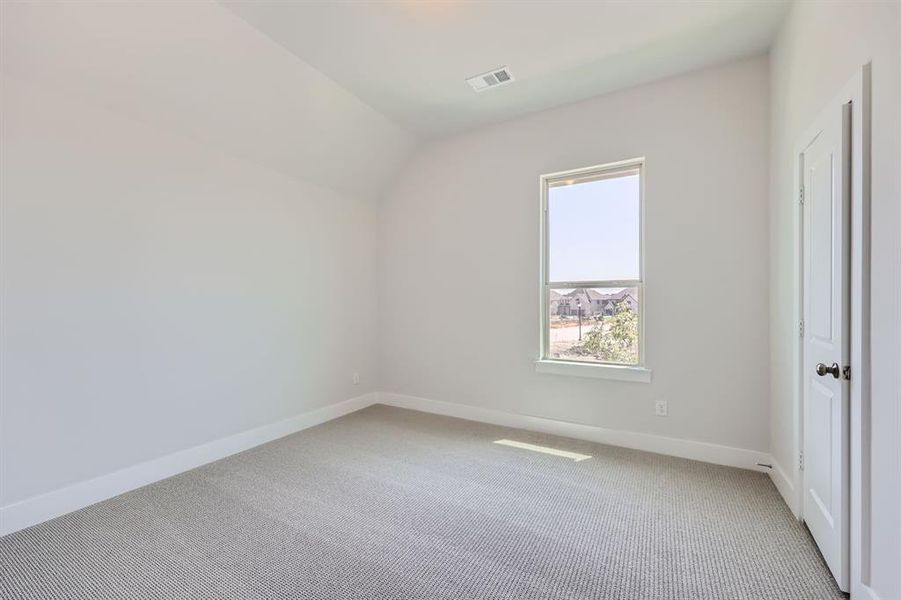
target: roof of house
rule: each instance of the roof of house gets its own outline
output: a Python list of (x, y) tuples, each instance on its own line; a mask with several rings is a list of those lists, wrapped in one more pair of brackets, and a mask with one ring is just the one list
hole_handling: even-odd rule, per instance
[(593, 288), (574, 288), (563, 296), (556, 292), (551, 291), (551, 299), (556, 300), (562, 297), (574, 299), (582, 299), (587, 301), (592, 300), (621, 300), (628, 296), (635, 298), (635, 294), (632, 292), (633, 288), (624, 288), (616, 292), (607, 294), (602, 293)]

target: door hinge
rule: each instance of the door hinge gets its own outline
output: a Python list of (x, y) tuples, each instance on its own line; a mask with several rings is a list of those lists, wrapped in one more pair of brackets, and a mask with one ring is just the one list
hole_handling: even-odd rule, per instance
[(852, 379), (851, 378), (851, 368), (848, 364), (848, 366), (844, 366), (842, 370), (843, 379), (848, 380)]
[(804, 203), (804, 188), (803, 186), (799, 188), (799, 203), (803, 205)]
[(804, 336), (804, 321), (802, 320), (800, 321), (799, 322), (798, 327), (799, 337), (803, 338)]
[(804, 455), (803, 451), (799, 453), (799, 469), (803, 471), (804, 469)]

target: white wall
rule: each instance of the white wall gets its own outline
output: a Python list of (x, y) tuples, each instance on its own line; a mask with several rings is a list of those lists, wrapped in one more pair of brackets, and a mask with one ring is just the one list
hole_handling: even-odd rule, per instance
[(866, 2), (795, 2), (771, 53), (771, 276), (771, 445), (774, 458), (792, 474), (798, 451), (794, 437), (794, 408), (793, 351), (797, 337), (793, 311), (797, 258), (795, 239), (794, 146), (811, 121), (865, 63), (872, 60), (872, 322), (871, 326), (873, 463), (872, 539), (873, 559), (871, 584), (876, 596), (884, 600), (901, 598), (901, 440), (901, 286), (901, 174), (901, 117), (901, 4)]
[[(756, 58), (655, 83), (545, 112), (432, 144), (417, 154), (379, 211), (379, 335), (381, 390), (604, 427), (709, 442), (764, 452), (768, 450), (768, 304), (767, 293), (768, 71), (766, 58)], [(647, 364), (654, 371), (652, 384), (629, 383), (534, 373), (538, 350), (539, 174), (646, 156), (646, 268)], [(669, 400), (669, 418), (654, 417), (654, 400)]]
[(59, 93), (79, 97), (155, 127), (186, 136), (235, 156), (304, 180), (361, 197), (376, 198), (395, 176), (414, 144), (410, 135), (345, 89), (213, 0), (101, 2), (85, 0), (68, 2), (0, 2), (0, 27), (2, 31), (0, 61), (4, 75), (41, 84), (50, 83)]
[[(0, 404), (0, 506), (150, 459), (373, 390), (374, 206), (283, 175), (95, 107), (4, 77), (2, 147), (2, 336)], [(361, 385), (352, 385), (353, 370), (361, 372)]]
[[(414, 144), (409, 134), (220, 5), (203, 1), (186, 3), (2, 3), (2, 108), (0, 205), (3, 333), (0, 343), (0, 512), (38, 495), (363, 394), (374, 389), (375, 199)], [(361, 374), (361, 385), (351, 383), (355, 370)], [(89, 497), (104, 495), (100, 485)]]

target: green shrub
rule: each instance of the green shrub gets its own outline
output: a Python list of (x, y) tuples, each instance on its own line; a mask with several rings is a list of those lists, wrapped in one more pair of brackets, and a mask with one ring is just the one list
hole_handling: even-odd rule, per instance
[(628, 364), (637, 364), (638, 322), (638, 317), (626, 301), (622, 301), (617, 304), (614, 315), (605, 317), (590, 330), (585, 336), (581, 346), (601, 361)]

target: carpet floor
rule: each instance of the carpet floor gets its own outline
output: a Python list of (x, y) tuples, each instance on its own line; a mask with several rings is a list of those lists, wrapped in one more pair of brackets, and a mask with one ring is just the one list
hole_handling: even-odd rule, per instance
[[(441, 599), (820, 600), (842, 597), (805, 529), (792, 516), (765, 474), (376, 405), (361, 411), (117, 497), (0, 539), (0, 599), (100, 599), (261, 598), (433, 600)], [(502, 438), (591, 455), (582, 461), (491, 443)]]

